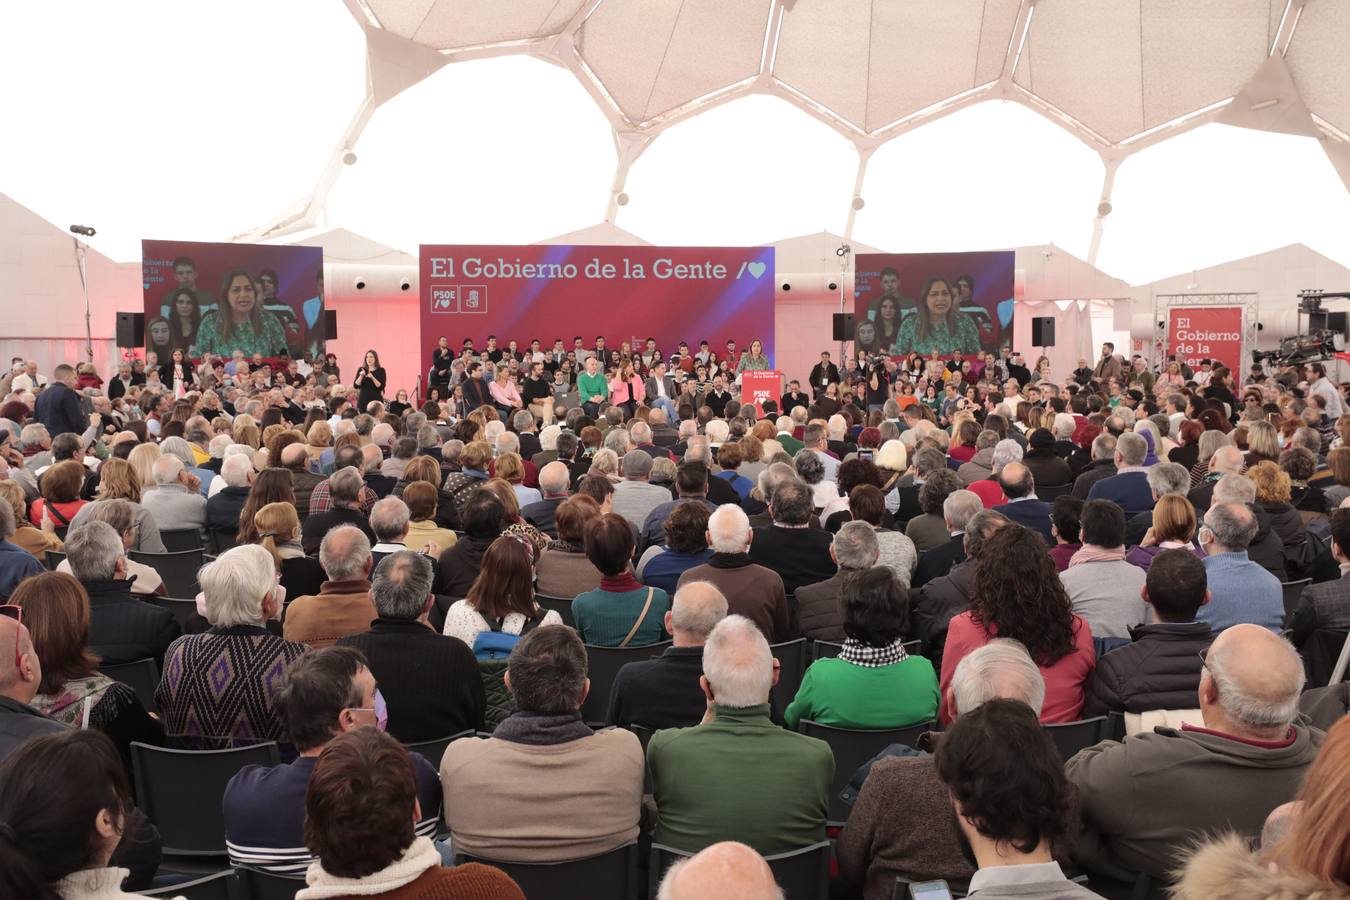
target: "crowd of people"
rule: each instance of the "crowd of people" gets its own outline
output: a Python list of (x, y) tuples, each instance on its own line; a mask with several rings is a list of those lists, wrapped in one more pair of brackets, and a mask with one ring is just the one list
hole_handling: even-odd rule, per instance
[[(23, 359), (0, 382), (0, 777), (0, 896), (83, 900), (147, 888), (159, 865), (159, 835), (131, 800), (131, 743), (210, 751), (276, 741), (282, 764), (241, 769), (221, 800), (230, 861), (308, 880), (299, 897), (523, 897), (500, 868), (453, 863), (455, 854), (513, 865), (598, 857), (645, 837), (691, 856), (665, 871), (658, 897), (780, 897), (766, 858), (834, 838), (834, 897), (891, 898), (897, 880), (940, 880), (980, 898), (1173, 895), (1330, 898), (1350, 891), (1345, 835), (1350, 742), (1345, 685), (1312, 684), (1308, 673), (1330, 671), (1350, 620), (1350, 424), (1342, 391), (1320, 364), (1251, 373), (1240, 386), (1226, 367), (1123, 359), (1111, 345), (1061, 380), (1019, 355), (829, 358), (756, 410), (730, 390), (743, 371), (770, 368), (758, 343), (664, 355), (655, 344), (542, 349), (438, 342), (426, 398), (393, 397), (374, 350), (344, 383), (333, 359), (216, 358), (126, 361), (106, 384), (64, 363), (44, 378)], [(186, 532), (208, 550), (192, 617), (175, 616), (155, 555)], [(828, 742), (805, 734), (808, 725), (868, 732), (919, 726), (917, 740), (885, 746), (846, 782)], [(1049, 727), (1112, 714), (1123, 733), (1065, 755)], [(148, 659), (162, 672), (151, 705), (101, 668)], [(646, 647), (607, 684), (592, 680), (594, 653)], [(805, 638), (809, 666), (786, 672), (782, 645)], [(433, 760), (407, 747), (464, 735)], [(1309, 579), (1295, 601), (1284, 585)]]

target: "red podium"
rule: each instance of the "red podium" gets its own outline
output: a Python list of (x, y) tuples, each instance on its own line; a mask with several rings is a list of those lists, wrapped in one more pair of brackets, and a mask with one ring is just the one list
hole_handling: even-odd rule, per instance
[(741, 401), (743, 405), (751, 405), (755, 408), (757, 415), (763, 416), (762, 404), (766, 399), (777, 402), (782, 392), (782, 372), (769, 370), (759, 371), (746, 370), (741, 375)]

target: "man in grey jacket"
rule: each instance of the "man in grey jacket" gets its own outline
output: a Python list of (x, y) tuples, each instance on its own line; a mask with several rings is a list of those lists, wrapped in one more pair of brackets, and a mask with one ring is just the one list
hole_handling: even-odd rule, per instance
[(1207, 652), (1197, 698), (1204, 725), (1187, 723), (1180, 729), (1157, 727), (1154, 732), (1130, 736), (1123, 743), (1107, 741), (1077, 753), (1066, 765), (1066, 774), (1077, 787), (1081, 801), (1083, 830), (1077, 852), (1078, 862), (1097, 880), (1131, 883), (1141, 872), (1162, 883), (1195, 840), (1209, 831), (1232, 830), (1248, 838), (1258, 835), (1270, 810), (1294, 798), (1324, 736), (1298, 716), (1298, 703), (1305, 676), (1301, 660), (1289, 642), (1259, 625), (1240, 624), (1223, 631)]
[(196, 528), (204, 528), (206, 519), (206, 501), (197, 490), (196, 479), (188, 472), (180, 459), (172, 455), (163, 455), (154, 463), (153, 472), (156, 487), (143, 495), (141, 503), (154, 520), (160, 531)]

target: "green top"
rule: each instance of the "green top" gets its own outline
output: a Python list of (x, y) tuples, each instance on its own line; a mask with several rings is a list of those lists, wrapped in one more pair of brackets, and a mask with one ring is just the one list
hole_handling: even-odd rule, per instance
[(780, 433), (775, 438), (789, 455), (794, 456), (799, 451), (805, 447), (803, 442), (790, 435)]
[(286, 335), (278, 317), (270, 311), (260, 310), (261, 328), (256, 330), (251, 322), (236, 326), (232, 335), (227, 340), (220, 332), (220, 311), (207, 314), (200, 324), (196, 339), (197, 353), (230, 357), (234, 350), (242, 350), (247, 358), (258, 353), (267, 358), (275, 357), (280, 349), (287, 347)]
[[(646, 602), (648, 587), (642, 587), (636, 590), (622, 593), (597, 589), (580, 594), (573, 600), (571, 608), (578, 634), (586, 644), (608, 647), (617, 647), (629, 632)], [(652, 602), (642, 623), (627, 646), (638, 647), (657, 643), (668, 639), (664, 626), (664, 613), (670, 609), (669, 595), (661, 588), (653, 588)]]
[(603, 374), (598, 371), (594, 376), (584, 372), (578, 376), (577, 383), (578, 394), (582, 403), (591, 402), (591, 397), (598, 395), (604, 399), (609, 399), (609, 383)]
[(776, 727), (770, 719), (768, 702), (755, 706), (735, 709), (714, 704), (714, 721), (693, 727), (657, 731), (650, 740), (647, 751), (657, 815), (654, 841), (694, 853), (722, 840), (742, 841), (764, 856), (790, 851), (824, 839), (834, 765), (833, 753), (827, 743)]
[(838, 658), (821, 658), (808, 668), (796, 696), (784, 712), (784, 719), (789, 728), (796, 728), (801, 719), (809, 719), (824, 725), (861, 729), (885, 729), (902, 727), (935, 718), (940, 698), (938, 679), (930, 661), (920, 656), (909, 656), (901, 662), (886, 666), (871, 668), (856, 665)]
[(748, 354), (741, 358), (736, 369), (737, 374), (747, 370), (752, 371), (766, 371), (770, 369), (770, 364), (767, 356), (753, 357)]
[(901, 353), (917, 352), (926, 355), (935, 351), (941, 354), (948, 354), (960, 350), (964, 353), (975, 353), (981, 351), (979, 332), (969, 315), (958, 312), (956, 334), (952, 333), (945, 321), (931, 323), (927, 337), (921, 340), (918, 336), (919, 317), (917, 313), (907, 316), (901, 324), (896, 340), (897, 351)]

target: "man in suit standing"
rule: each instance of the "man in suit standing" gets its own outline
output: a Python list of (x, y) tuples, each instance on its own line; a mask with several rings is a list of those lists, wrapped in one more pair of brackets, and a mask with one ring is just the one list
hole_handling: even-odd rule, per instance
[[(840, 374), (837, 366), (831, 362), (830, 354), (823, 351), (820, 355), (820, 362), (813, 367), (809, 378), (814, 396), (818, 397), (824, 393), (829, 383), (840, 383)], [(784, 412), (791, 412), (785, 408)]]
[(1093, 370), (1093, 378), (1104, 384), (1112, 378), (1121, 379), (1123, 372), (1123, 359), (1115, 353), (1114, 343), (1107, 342), (1102, 345), (1102, 355)]
[(994, 507), (994, 511), (999, 512), (1011, 521), (1038, 532), (1052, 545), (1053, 541), (1050, 516), (1052, 505), (1036, 497), (1033, 474), (1023, 463), (1011, 463), (1003, 467), (999, 474), (999, 482), (1009, 502)]
[(651, 374), (646, 378), (644, 383), (646, 402), (648, 406), (664, 410), (668, 419), (673, 421), (678, 416), (676, 407), (673, 399), (676, 395), (676, 388), (673, 376), (667, 373), (666, 362), (658, 361), (651, 368)]

